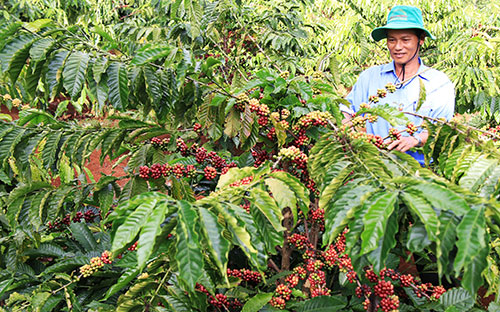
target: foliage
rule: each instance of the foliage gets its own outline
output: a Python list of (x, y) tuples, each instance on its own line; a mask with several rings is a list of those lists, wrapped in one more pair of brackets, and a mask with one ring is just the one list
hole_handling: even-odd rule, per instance
[[(437, 258), (437, 267), (440, 275), (459, 276), (461, 268), (479, 266), (476, 272), (466, 272), (462, 281), (462, 286), (474, 293), (480, 284), (480, 273), (487, 267), (486, 258), (478, 259), (478, 254), (487, 255), (489, 248), (489, 234), (483, 230), (488, 216), (498, 216), (498, 206), (495, 200), (498, 196), (497, 160), (498, 152), (496, 147), (483, 144), (475, 147), (475, 151), (464, 152), (464, 146), (470, 146), (465, 140), (479, 140), (473, 137), (470, 130), (459, 125), (446, 124), (439, 127), (428, 122), (432, 135), (424, 148), (428, 160), (434, 160), (432, 166), (441, 176), (425, 168), (403, 153), (380, 154), (380, 151), (363, 140), (354, 139), (344, 132), (339, 137), (325, 136), (326, 144), (319, 142), (313, 150), (309, 164), (311, 172), (318, 172), (314, 179), (323, 183), (318, 186), (323, 189), (319, 199), (320, 207), (323, 202), (326, 213), (325, 226), (329, 229), (325, 234), (326, 242), (330, 242), (348, 225), (347, 248), (351, 252), (354, 263), (371, 263), (377, 271), (383, 268), (390, 251), (399, 243), (416, 254), (432, 252)], [(463, 159), (470, 157), (473, 161)]]

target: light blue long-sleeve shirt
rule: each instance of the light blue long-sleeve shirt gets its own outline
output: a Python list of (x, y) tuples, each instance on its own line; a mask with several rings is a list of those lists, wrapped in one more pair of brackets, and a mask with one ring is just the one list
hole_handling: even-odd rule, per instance
[[(454, 85), (443, 72), (425, 66), (419, 58), (420, 65), (418, 75), (398, 89), (393, 93), (389, 93), (377, 103), (372, 105), (388, 104), (401, 110), (435, 118), (444, 118), (449, 121), (454, 115), (455, 100)], [(377, 89), (384, 89), (388, 83), (396, 84), (400, 82), (395, 72), (394, 61), (387, 64), (371, 67), (360, 74), (358, 80), (349, 94), (346, 98), (352, 105), (349, 107), (343, 106), (341, 110), (352, 114), (358, 111), (361, 103), (369, 103), (369, 95), (377, 95)], [(367, 133), (384, 137), (388, 135), (390, 128), (393, 128), (388, 122), (379, 117), (375, 123), (366, 122), (366, 129)], [(416, 111), (418, 101), (420, 92), (420, 79), (422, 79), (426, 93), (426, 98), (420, 109)], [(405, 116), (417, 126), (422, 124), (423, 120), (418, 117), (407, 115)], [(423, 165), (423, 155), (419, 153), (408, 152)], [(399, 125), (394, 127), (400, 131), (406, 128), (406, 125)], [(408, 135), (406, 132), (401, 135)], [(420, 128), (418, 132), (423, 131)]]

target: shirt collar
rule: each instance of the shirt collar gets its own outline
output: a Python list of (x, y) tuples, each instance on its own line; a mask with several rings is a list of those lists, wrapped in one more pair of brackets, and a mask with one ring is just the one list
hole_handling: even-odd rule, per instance
[[(420, 66), (417, 73), (418, 73), (420, 77), (426, 80), (429, 80), (428, 73), (430, 71), (425, 71), (428, 69), (427, 65), (426, 67), (420, 57), (418, 58), (420, 65)], [(385, 64), (382, 67), (382, 72), (386, 73), (389, 72), (393, 72), (395, 75), (395, 64), (393, 60), (392, 62)]]

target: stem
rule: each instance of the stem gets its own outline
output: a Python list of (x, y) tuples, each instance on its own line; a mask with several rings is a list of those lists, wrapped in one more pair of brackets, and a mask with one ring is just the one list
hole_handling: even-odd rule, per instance
[(277, 167), (281, 161), (283, 157), (281, 156), (280, 156), (273, 165), (272, 168), (273, 170), (277, 168)]
[(378, 296), (374, 296), (376, 295), (373, 293), (372, 294), (370, 297), (370, 304), (367, 311), (370, 312), (377, 312), (378, 310), (378, 305), (380, 300)]
[[(52, 292), (53, 295), (55, 295), (55, 294), (63, 289), (64, 289), (72, 284), (74, 281), (72, 281), (68, 283), (53, 291)], [(84, 275), (80, 274), (75, 281), (77, 280), (81, 280), (79, 279)]]
[(409, 174), (412, 172), (405, 167), (399, 162), (394, 159), (395, 158), (388, 156), (391, 154), (385, 150), (381, 149), (379, 150), (389, 159), (395, 164), (403, 171), (404, 171)]
[[(213, 79), (211, 79), (212, 82), (223, 91), (225, 92), (225, 95), (235, 98), (237, 98), (231, 94), (227, 91), (221, 86), (220, 85), (218, 82)], [(227, 79), (225, 79), (226, 81), (227, 83)]]
[(329, 119), (327, 120), (329, 125), (331, 126), (334, 131), (338, 131), (338, 129), (336, 125), (330, 120)]
[(158, 294), (159, 291), (162, 287), (170, 271), (170, 267), (169, 270), (166, 271), (164, 275), (156, 290), (155, 289), (155, 293), (151, 298), (149, 302), (149, 306), (150, 304), (151, 306), (154, 299)]
[(424, 292), (419, 289), (413, 284), (411, 283), (410, 285), (413, 290), (418, 292), (429, 300), (431, 300), (431, 297)]
[(120, 20), (122, 20), (138, 13), (135, 11), (133, 11), (127, 15), (120, 17)]
[[(319, 238), (319, 226), (317, 223), (313, 223), (311, 226), (310, 232), (308, 236), (309, 236), (309, 240), (315, 250), (316, 249)], [(314, 210), (318, 209), (319, 203), (319, 198), (315, 198), (315, 200), (313, 204), (311, 205), (311, 209)]]
[(271, 259), (268, 260), (268, 265), (274, 270), (277, 272), (280, 272), (280, 270), (278, 266), (277, 267), (276, 263)]
[(71, 298), (66, 288), (64, 288), (65, 298), (66, 303), (68, 308), (68, 311), (72, 311), (74, 309), (72, 309), (73, 307), (71, 302)]
[(342, 137), (342, 144), (347, 147), (346, 153), (348, 149), (351, 155), (356, 161), (357, 163), (362, 165), (365, 169), (374, 179), (374, 180), (379, 181), (379, 177), (372, 172), (369, 167), (367, 167), (365, 163), (357, 156), (355, 152), (352, 148), (345, 140), (346, 139)]
[[(455, 126), (455, 125), (447, 121), (445, 121), (431, 117), (421, 115), (416, 113), (410, 112), (404, 112), (402, 113), (406, 114), (429, 120), (436, 122), (437, 122), (451, 126)], [(467, 125), (462, 125), (470, 129), (492, 136), (500, 140), (500, 136), (491, 132), (477, 128), (473, 126)], [(459, 129), (455, 129), (464, 135), (467, 133), (465, 133)]]
[(290, 268), (290, 260), (293, 249), (289, 247), (288, 240), (288, 235), (293, 225), (293, 216), (290, 208), (287, 207), (285, 210), (283, 224), (286, 229), (284, 233), (284, 241), (283, 246), (281, 252), (282, 259), (281, 264), (281, 269), (284, 270), (289, 270)]
[(309, 232), (308, 227), (308, 223), (305, 217), (304, 218), (304, 229), (307, 236), (309, 239), (309, 234), (308, 234)]

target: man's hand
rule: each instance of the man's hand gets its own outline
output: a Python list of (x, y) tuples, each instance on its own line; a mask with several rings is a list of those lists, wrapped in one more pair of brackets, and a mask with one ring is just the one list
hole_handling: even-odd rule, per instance
[(393, 141), (386, 147), (390, 150), (395, 149), (398, 151), (405, 152), (419, 144), (419, 140), (416, 138), (412, 136), (403, 136), (398, 140)]
[(342, 112), (344, 116), (344, 120), (343, 118), (342, 123), (343, 125), (348, 124), (349, 124), (352, 118), (351, 114), (350, 114), (346, 112)]

